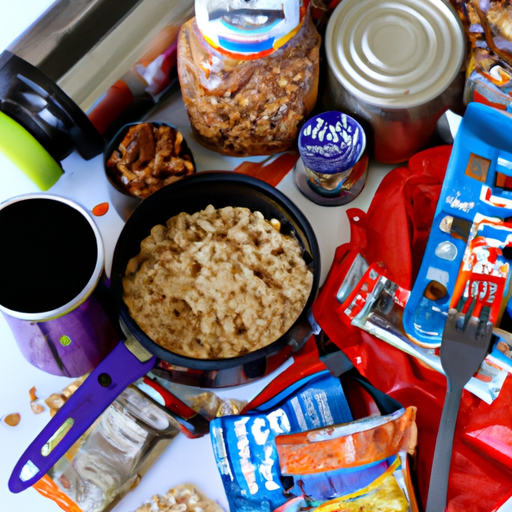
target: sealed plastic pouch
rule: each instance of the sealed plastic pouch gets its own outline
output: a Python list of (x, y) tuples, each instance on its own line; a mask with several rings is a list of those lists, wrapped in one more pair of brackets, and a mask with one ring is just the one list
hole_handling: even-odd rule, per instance
[[(294, 364), (261, 393), (268, 399), (263, 404), (258, 396), (247, 408), (245, 414), (215, 419), (211, 425), (211, 436), (216, 459), (231, 509), (238, 512), (300, 510), (335, 511), (341, 502), (351, 503), (354, 498), (372, 500), (388, 495), (390, 502), (399, 504), (401, 508), (392, 509), (406, 512), (417, 510), (409, 473), (407, 457), (414, 452), (416, 442), (415, 407), (404, 409), (399, 403), (375, 389), (353, 369), (341, 377), (343, 381), (319, 367), (305, 376), (296, 369)], [(270, 389), (283, 389), (269, 398)]]

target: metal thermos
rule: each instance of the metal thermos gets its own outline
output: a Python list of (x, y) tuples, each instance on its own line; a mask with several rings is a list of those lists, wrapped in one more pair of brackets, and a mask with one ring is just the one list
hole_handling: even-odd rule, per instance
[(172, 25), (177, 27), (193, 14), (193, 0), (57, 0), (0, 55), (0, 111), (11, 117), (32, 135), (56, 161), (61, 161), (76, 149), (84, 159), (90, 159), (103, 151), (105, 141), (86, 114), (108, 89), (136, 63), (143, 53), (165, 28)]

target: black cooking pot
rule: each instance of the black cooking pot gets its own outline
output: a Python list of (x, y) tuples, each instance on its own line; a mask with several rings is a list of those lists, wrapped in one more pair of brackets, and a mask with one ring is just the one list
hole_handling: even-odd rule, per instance
[[(10, 492), (19, 492), (32, 485), (45, 474), (127, 386), (150, 371), (174, 381), (205, 387), (221, 387), (239, 385), (264, 376), (281, 364), (306, 341), (312, 330), (306, 317), (317, 293), (320, 275), (320, 255), (315, 235), (308, 221), (300, 211), (285, 195), (261, 180), (231, 172), (202, 172), (161, 189), (143, 201), (135, 210), (124, 227), (115, 248), (111, 273), (111, 289), (115, 298), (121, 325), (128, 338), (116, 346), (57, 413), (20, 458), (9, 480)], [(217, 208), (228, 206), (248, 208), (252, 211), (260, 211), (266, 219), (278, 219), (281, 223), (281, 232), (296, 238), (303, 250), (303, 256), (314, 276), (312, 290), (302, 313), (290, 329), (277, 340), (265, 347), (239, 357), (212, 360), (196, 359), (170, 352), (157, 344), (143, 332), (130, 315), (122, 297), (123, 293), (122, 281), (128, 261), (140, 252), (140, 244), (156, 224), (165, 224), (168, 219), (181, 212), (194, 213), (203, 209), (210, 204)]]
[[(315, 235), (308, 221), (298, 208), (278, 190), (264, 182), (251, 177), (230, 172), (207, 172), (194, 175), (162, 189), (143, 201), (132, 214), (121, 234), (115, 249), (111, 277), (111, 285), (122, 321), (131, 334), (148, 350), (160, 359), (153, 372), (164, 378), (180, 383), (212, 388), (239, 385), (261, 377), (278, 367), (309, 336), (311, 328), (307, 319), (307, 314), (317, 293), (320, 274), (320, 255)], [(211, 360), (191, 358), (168, 351), (149, 338), (131, 317), (123, 298), (122, 280), (128, 261), (140, 252), (140, 242), (149, 235), (152, 227), (158, 224), (165, 224), (169, 218), (182, 212), (191, 214), (206, 208), (210, 203), (216, 208), (228, 206), (248, 208), (252, 211), (260, 211), (266, 219), (277, 218), (281, 223), (281, 233), (295, 237), (303, 249), (304, 258), (314, 275), (313, 286), (302, 315), (289, 330), (276, 341), (265, 347), (239, 357)]]

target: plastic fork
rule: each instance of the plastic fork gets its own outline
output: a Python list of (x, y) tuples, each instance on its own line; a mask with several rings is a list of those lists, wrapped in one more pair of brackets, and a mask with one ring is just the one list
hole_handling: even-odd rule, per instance
[(466, 314), (460, 312), (456, 309), (450, 309), (444, 330), (440, 351), (441, 363), (447, 379), (447, 390), (437, 437), (426, 507), (426, 512), (442, 512), (446, 509), (447, 499), (448, 480), (450, 469), (453, 440), (462, 392), (465, 385), (478, 370), (488, 352), (492, 334), (493, 324), (488, 321), (489, 307), (484, 307), (479, 318), (471, 316), (472, 307)]

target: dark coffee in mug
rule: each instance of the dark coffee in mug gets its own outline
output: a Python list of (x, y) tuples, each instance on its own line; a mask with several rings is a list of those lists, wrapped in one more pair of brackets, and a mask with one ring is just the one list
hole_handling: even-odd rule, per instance
[(49, 198), (44, 198), (40, 196), (13, 202), (0, 210), (0, 305), (9, 310), (26, 313), (38, 313), (56, 310), (71, 302), (87, 287), (96, 267), (98, 259), (98, 245), (95, 233), (90, 223), (84, 215), (70, 204)]
[(104, 272), (104, 249), (100, 232), (90, 212), (79, 204), (67, 198), (49, 193), (33, 193), (14, 197), (0, 203), (0, 312), (8, 324), (20, 351), (29, 363), (51, 374), (78, 377), (96, 367), (109, 352), (118, 338), (117, 320), (109, 313), (112, 308)]

